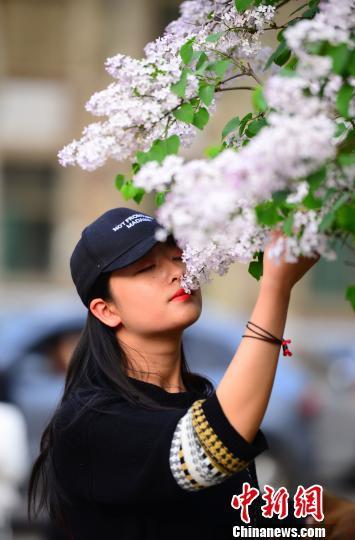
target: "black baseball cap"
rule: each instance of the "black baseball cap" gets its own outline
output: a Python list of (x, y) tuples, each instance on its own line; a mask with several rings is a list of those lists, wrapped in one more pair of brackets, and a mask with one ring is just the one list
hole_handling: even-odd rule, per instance
[[(119, 207), (107, 211), (89, 225), (82, 231), (80, 239), (76, 245), (70, 259), (70, 269), (72, 278), (78, 293), (85, 306), (89, 308), (89, 297), (91, 289), (100, 275), (126, 266), (134, 262), (143, 256), (159, 241), (155, 235), (157, 231), (162, 229), (155, 218), (147, 214), (124, 207)], [(164, 241), (174, 240), (173, 234), (169, 234)]]

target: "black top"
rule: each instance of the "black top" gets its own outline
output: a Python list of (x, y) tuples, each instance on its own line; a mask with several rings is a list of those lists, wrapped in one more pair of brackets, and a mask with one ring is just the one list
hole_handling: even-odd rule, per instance
[[(147, 410), (137, 405), (132, 405), (120, 395), (105, 413), (87, 410), (73, 426), (67, 426), (80, 406), (79, 396), (75, 396), (63, 406), (55, 430), (55, 440), (53, 455), (56, 473), (63, 490), (72, 501), (66, 512), (74, 540), (164, 540), (191, 539), (218, 540), (232, 538), (232, 525), (246, 525), (240, 518), (240, 511), (231, 507), (232, 495), (241, 493), (244, 481), (259, 489), (256, 474), (254, 458), (269, 447), (264, 435), (260, 429), (253, 442), (249, 444), (230, 424), (221, 407), (215, 392), (207, 399), (193, 391), (170, 393), (154, 384), (130, 378), (134, 385), (158, 402), (175, 408), (170, 410)], [(251, 525), (271, 526), (275, 521), (261, 517), (260, 496), (250, 507)], [(287, 526), (287, 519), (282, 519), (282, 526)]]

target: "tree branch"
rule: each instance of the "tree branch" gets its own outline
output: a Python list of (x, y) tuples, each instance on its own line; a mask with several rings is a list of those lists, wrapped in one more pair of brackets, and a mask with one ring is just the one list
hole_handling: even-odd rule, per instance
[(222, 88), (218, 88), (217, 87), (216, 92), (220, 92), (234, 90), (252, 90), (256, 89), (254, 87), (246, 86), (239, 86), (241, 87), (236, 87)]
[(292, 0), (282, 0), (279, 4), (275, 6), (275, 8), (276, 10), (280, 8), (290, 2)]

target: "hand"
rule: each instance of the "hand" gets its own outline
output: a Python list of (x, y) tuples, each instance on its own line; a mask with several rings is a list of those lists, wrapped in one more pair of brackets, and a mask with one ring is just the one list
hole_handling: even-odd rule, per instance
[(272, 249), (279, 238), (286, 238), (282, 232), (278, 231), (272, 231), (269, 243), (268, 243), (264, 252), (263, 263), (263, 274), (261, 284), (278, 288), (289, 292), (292, 288), (301, 278), (320, 258), (319, 254), (315, 257), (308, 257), (302, 256), (298, 258), (296, 263), (286, 262), (284, 254), (280, 255), (279, 261), (269, 257), (270, 250)]

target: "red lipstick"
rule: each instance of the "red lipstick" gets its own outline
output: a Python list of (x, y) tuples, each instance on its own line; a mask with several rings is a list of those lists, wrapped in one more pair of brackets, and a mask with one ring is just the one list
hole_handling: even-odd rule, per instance
[(191, 297), (191, 294), (187, 294), (182, 287), (179, 290), (175, 292), (175, 294), (169, 299), (172, 300), (181, 300), (179, 301), (185, 300)]

